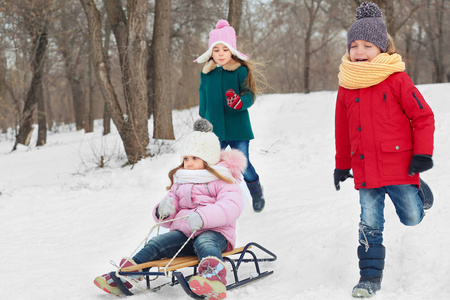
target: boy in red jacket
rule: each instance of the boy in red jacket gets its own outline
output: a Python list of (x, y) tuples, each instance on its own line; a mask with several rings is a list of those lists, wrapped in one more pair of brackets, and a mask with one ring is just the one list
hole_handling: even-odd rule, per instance
[(384, 216), (384, 202), (386, 192), (391, 199), (401, 222), (408, 226), (418, 225), (424, 217), (424, 209), (429, 209), (433, 203), (433, 196), (427, 184), (420, 179), (419, 173), (429, 169), (433, 166), (434, 114), (408, 75), (404, 72), (405, 66), (400, 55), (395, 53), (395, 47), (387, 32), (379, 7), (371, 2), (363, 2), (357, 10), (357, 20), (349, 29), (347, 39), (348, 54), (343, 56), (339, 76), (339, 89), (337, 97), (335, 119), (336, 167), (334, 171), (334, 182), (336, 190), (340, 189), (340, 182), (354, 176), (355, 189), (359, 190), (361, 207), (358, 254), (361, 279), (352, 292), (353, 297), (370, 297), (381, 288), (381, 280), (384, 267), (385, 251), (383, 244)]

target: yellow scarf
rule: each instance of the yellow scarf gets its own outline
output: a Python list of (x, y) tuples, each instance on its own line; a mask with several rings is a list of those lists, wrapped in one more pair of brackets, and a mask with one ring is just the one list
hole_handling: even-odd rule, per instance
[(382, 53), (369, 62), (351, 62), (348, 54), (345, 54), (342, 58), (342, 62), (339, 68), (340, 69), (339, 78), (339, 85), (348, 89), (357, 89), (369, 87), (377, 84), (383, 81), (394, 73), (404, 71), (406, 63), (402, 62), (402, 57), (396, 53), (392, 54)]

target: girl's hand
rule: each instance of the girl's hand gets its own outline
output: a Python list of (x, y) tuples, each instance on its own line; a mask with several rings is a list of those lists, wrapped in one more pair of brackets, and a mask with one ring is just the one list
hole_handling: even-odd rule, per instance
[(160, 217), (165, 218), (174, 213), (175, 213), (175, 207), (173, 203), (174, 199), (170, 197), (168, 198), (166, 198), (161, 201), (159, 206), (158, 207), (158, 213)]
[(228, 106), (234, 109), (239, 110), (242, 108), (242, 102), (239, 96), (231, 89), (230, 89), (226, 92), (227, 102)]
[(187, 220), (189, 225), (192, 232), (196, 230), (200, 230), (203, 227), (204, 223), (201, 217), (197, 212), (192, 212), (194, 213), (189, 214)]

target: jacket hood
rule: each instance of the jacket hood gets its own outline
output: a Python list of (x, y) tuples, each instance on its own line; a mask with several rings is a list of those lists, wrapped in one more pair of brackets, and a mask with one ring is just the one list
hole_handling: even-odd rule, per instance
[(232, 149), (225, 151), (221, 151), (220, 157), (220, 161), (217, 165), (222, 165), (228, 168), (231, 173), (232, 176), (236, 179), (240, 179), (241, 173), (242, 172), (247, 168), (247, 159), (244, 154), (240, 151), (236, 149)]

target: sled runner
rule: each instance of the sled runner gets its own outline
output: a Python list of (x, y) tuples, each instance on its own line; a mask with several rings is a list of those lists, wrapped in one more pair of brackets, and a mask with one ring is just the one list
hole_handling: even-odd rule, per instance
[[(197, 256), (187, 256), (183, 257), (176, 257), (175, 259), (169, 258), (145, 263), (123, 268), (117, 271), (110, 272), (110, 275), (119, 288), (125, 295), (129, 296), (134, 295), (125, 285), (119, 277), (132, 275), (139, 276), (144, 276), (148, 291), (155, 291), (166, 285), (175, 286), (173, 285), (180, 284), (185, 292), (194, 299), (204, 299), (204, 297), (196, 294), (190, 289), (188, 282), (189, 278), (197, 274), (197, 266), (199, 263)], [(227, 285), (225, 289), (230, 290), (262, 278), (273, 273), (273, 271), (266, 271), (262, 272), (260, 269), (260, 262), (268, 262), (277, 260), (276, 255), (255, 242), (251, 242), (244, 246), (227, 252), (222, 253), (223, 259), (231, 265), (231, 270), (235, 281)], [(241, 279), (238, 273), (240, 267), (242, 263), (248, 263), (253, 264), (255, 271), (247, 278)], [(150, 286), (152, 276), (164, 276), (171, 277), (171, 281), (155, 287)], [(258, 258), (254, 252), (249, 248), (256, 248), (269, 255), (268, 257)], [(186, 276), (179, 270), (188, 267), (193, 268), (191, 275)], [(151, 271), (152, 268), (156, 268), (156, 271)], [(230, 258), (237, 255), (240, 257)], [(142, 272), (137, 271), (142, 269)]]

